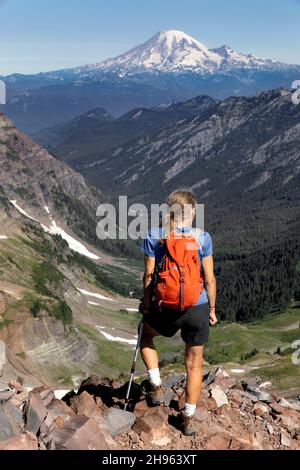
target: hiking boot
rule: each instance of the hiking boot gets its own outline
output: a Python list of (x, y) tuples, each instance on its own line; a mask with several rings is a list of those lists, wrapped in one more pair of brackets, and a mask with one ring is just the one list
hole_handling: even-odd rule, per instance
[(164, 395), (162, 385), (157, 386), (149, 381), (150, 380), (144, 380), (141, 385), (142, 390), (145, 395), (149, 398), (153, 406), (158, 406), (164, 403)]
[(181, 411), (181, 412), (178, 418), (179, 418), (179, 425), (180, 429), (185, 436), (195, 436), (198, 432), (195, 423), (194, 415), (190, 416), (189, 416), (183, 411)]

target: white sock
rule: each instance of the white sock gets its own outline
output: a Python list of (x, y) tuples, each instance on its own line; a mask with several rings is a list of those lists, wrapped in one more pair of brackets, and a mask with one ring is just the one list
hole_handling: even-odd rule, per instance
[(193, 416), (196, 410), (196, 405), (192, 405), (187, 403), (185, 403), (184, 410), (183, 410), (186, 415), (189, 416)]
[(156, 369), (151, 369), (147, 371), (148, 373), (150, 382), (157, 386), (161, 385), (162, 381), (161, 381), (159, 368), (154, 368)]

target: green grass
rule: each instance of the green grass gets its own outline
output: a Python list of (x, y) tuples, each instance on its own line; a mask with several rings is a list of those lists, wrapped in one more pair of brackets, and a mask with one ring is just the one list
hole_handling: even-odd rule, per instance
[[(291, 389), (299, 390), (300, 386), (300, 366), (292, 363), (291, 355), (286, 356), (277, 360), (272, 364), (264, 366), (250, 372), (250, 375), (254, 376), (258, 375), (262, 377), (266, 380), (270, 380), (279, 390), (293, 390)], [(300, 334), (299, 337), (300, 340)]]
[(298, 322), (300, 326), (300, 308), (292, 307), (294, 308), (290, 308), (285, 312), (280, 314), (274, 315), (268, 315), (263, 319), (259, 321), (253, 322), (247, 325), (249, 329), (258, 329), (258, 328), (262, 329), (266, 328), (271, 329), (285, 328), (292, 324)]
[(242, 362), (244, 357), (248, 355), (255, 349), (259, 352), (274, 353), (278, 348), (282, 349), (289, 348), (294, 340), (300, 339), (300, 329), (296, 328), (292, 330), (282, 331), (281, 328), (285, 328), (295, 323), (299, 320), (300, 324), (300, 308), (293, 308), (285, 312), (251, 324), (243, 325), (237, 323), (220, 325), (215, 328), (211, 328), (210, 335), (210, 340), (205, 349), (205, 358), (209, 363), (232, 362)]
[(14, 322), (13, 321), (8, 319), (4, 319), (3, 321), (0, 321), (0, 331), (2, 330), (10, 324)]
[[(95, 348), (96, 348), (98, 360), (94, 365), (95, 371), (100, 375), (105, 375), (110, 378), (117, 377), (121, 374), (128, 374), (131, 366), (133, 354), (133, 350), (128, 349), (128, 347), (122, 345), (102, 338), (100, 333), (93, 327), (87, 324), (79, 323), (78, 327), (81, 332), (87, 335), (94, 344)], [(143, 365), (139, 356), (137, 366), (137, 370), (143, 370)]]
[(62, 274), (54, 265), (47, 261), (42, 261), (42, 263), (38, 263), (34, 266), (32, 276), (34, 283), (36, 289), (39, 294), (49, 296), (55, 296), (54, 292), (60, 285), (63, 281), (64, 277)]

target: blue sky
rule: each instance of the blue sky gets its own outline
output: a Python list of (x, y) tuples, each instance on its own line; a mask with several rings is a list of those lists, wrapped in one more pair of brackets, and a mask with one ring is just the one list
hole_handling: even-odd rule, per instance
[(14, 72), (29, 73), (64, 68), (98, 61), (117, 55), (146, 40), (159, 30), (176, 29), (182, 30), (191, 35), (209, 47), (216, 47), (226, 44), (243, 52), (252, 52), (258, 55), (291, 63), (300, 63), (300, 0), (113, 0), (0, 0), (0, 76)]

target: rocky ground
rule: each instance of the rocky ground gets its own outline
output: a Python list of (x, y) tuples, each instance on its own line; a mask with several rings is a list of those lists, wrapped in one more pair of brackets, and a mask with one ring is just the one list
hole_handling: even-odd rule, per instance
[(64, 449), (79, 450), (180, 449), (206, 450), (221, 449), (244, 450), (300, 449), (300, 402), (289, 402), (272, 389), (271, 383), (253, 379), (247, 382), (229, 376), (219, 368), (204, 375), (202, 395), (199, 401), (196, 412), (196, 420), (199, 432), (198, 436), (192, 438), (184, 437), (177, 428), (177, 417), (184, 400), (185, 376), (170, 376), (164, 380), (165, 404), (159, 407), (150, 407), (138, 384), (133, 384), (131, 399), (128, 411), (124, 411), (124, 400), (127, 384), (93, 376), (83, 381), (77, 393), (71, 391), (61, 400), (56, 398), (52, 389), (41, 387), (28, 391), (22, 384), (22, 380), (11, 382), (6, 390), (0, 392), (0, 450), (45, 450)]

